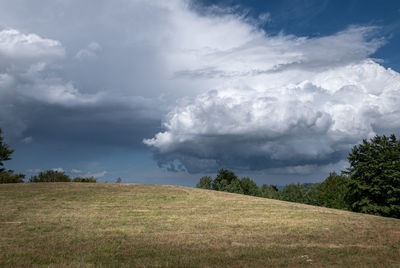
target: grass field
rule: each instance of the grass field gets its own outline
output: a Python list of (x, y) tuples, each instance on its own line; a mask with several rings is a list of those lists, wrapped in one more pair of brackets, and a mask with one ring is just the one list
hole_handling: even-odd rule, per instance
[(244, 267), (305, 266), (322, 267), (326, 266), (351, 267), (400, 267), (400, 220), (267, 199), (184, 187), (147, 185), (64, 183), (29, 183), (0, 185), (0, 267), (34, 266), (60, 267), (155, 267), (188, 267), (205, 266)]

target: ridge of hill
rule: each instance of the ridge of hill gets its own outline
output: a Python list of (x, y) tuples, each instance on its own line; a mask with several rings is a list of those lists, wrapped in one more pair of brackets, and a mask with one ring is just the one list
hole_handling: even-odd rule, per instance
[(10, 267), (40, 265), (53, 267), (122, 266), (134, 267), (161, 266), (179, 267), (214, 266), (234, 267), (253, 266), (307, 266), (396, 267), (400, 267), (400, 220), (281, 201), (236, 194), (178, 186), (96, 183), (25, 183), (27, 184), (0, 184), (0, 267)]

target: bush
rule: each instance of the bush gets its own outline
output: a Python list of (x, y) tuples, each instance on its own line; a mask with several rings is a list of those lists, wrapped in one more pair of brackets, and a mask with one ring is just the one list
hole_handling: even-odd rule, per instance
[(32, 176), (29, 180), (29, 182), (71, 182), (71, 181), (70, 177), (63, 172), (56, 171), (52, 170), (46, 170), (48, 171), (40, 172), (38, 176)]
[(203, 176), (197, 184), (196, 186), (197, 188), (206, 189), (211, 189), (212, 183), (212, 178), (209, 176)]
[(96, 183), (97, 181), (98, 180), (93, 177), (75, 177), (72, 181), (72, 182), (76, 182), (91, 183)]
[(0, 184), (9, 183), (23, 183), (24, 181), (25, 175), (23, 174), (13, 174), (13, 171), (11, 170), (7, 170), (9, 171), (4, 171), (0, 172)]

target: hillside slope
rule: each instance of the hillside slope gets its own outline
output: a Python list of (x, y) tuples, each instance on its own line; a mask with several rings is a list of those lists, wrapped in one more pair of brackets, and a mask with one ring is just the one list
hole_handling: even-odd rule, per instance
[(32, 265), (81, 267), (92, 266), (169, 266), (173, 267), (214, 266), (310, 266), (338, 266), (365, 267), (400, 266), (400, 220), (353, 213), (349, 212), (234, 194), (182, 187), (146, 185), (63, 183), (30, 183), (28, 184), (0, 185), (0, 266), (10, 267)]

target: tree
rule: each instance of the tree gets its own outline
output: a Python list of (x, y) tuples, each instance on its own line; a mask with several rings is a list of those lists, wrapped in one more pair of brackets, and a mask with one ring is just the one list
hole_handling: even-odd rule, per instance
[(270, 185), (264, 184), (261, 187), (261, 191), (262, 197), (275, 199), (279, 199), (279, 192), (278, 188), (274, 185)]
[(318, 205), (331, 208), (341, 209), (345, 209), (348, 207), (345, 198), (347, 194), (348, 188), (348, 184), (349, 180), (346, 176), (340, 175), (334, 172), (333, 172), (318, 186), (319, 190)]
[(293, 202), (302, 203), (306, 203), (307, 198), (306, 195), (307, 190), (303, 184), (289, 184), (284, 187), (280, 193), (280, 199), (283, 200)]
[(218, 172), (218, 173), (212, 184), (212, 188), (213, 190), (226, 191), (227, 186), (233, 181), (239, 180), (238, 179), (238, 177), (236, 176), (234, 172), (224, 169), (220, 169)]
[(70, 177), (63, 172), (56, 171), (52, 170), (48, 170), (39, 173), (38, 176), (34, 176), (29, 179), (29, 182), (69, 182), (71, 181)]
[(203, 176), (197, 184), (196, 186), (197, 188), (206, 189), (211, 189), (212, 183), (212, 178), (209, 176)]
[(72, 178), (72, 182), (77, 182), (92, 183), (96, 183), (97, 181), (97, 179), (92, 176), (93, 177), (78, 177), (80, 176), (76, 177), (73, 180)]
[(4, 167), (3, 161), (11, 160), (10, 156), (13, 152), (13, 150), (9, 149), (8, 145), (7, 144), (3, 142), (2, 131), (0, 128), (0, 172), (4, 172), (6, 170)]
[(261, 196), (261, 191), (257, 184), (252, 180), (248, 177), (243, 177), (240, 181), (240, 185), (243, 190), (243, 193), (247, 195), (257, 196)]
[(6, 171), (0, 172), (0, 184), (7, 183), (23, 183), (24, 181), (25, 175), (23, 174), (13, 174), (13, 171), (11, 170)]
[(321, 186), (320, 188), (321, 184), (319, 183), (308, 183), (304, 185), (306, 190), (304, 198), (304, 203), (306, 204), (320, 206)]
[(229, 184), (225, 187), (224, 191), (230, 192), (231, 193), (244, 194), (244, 192), (241, 186), (241, 183), (239, 179), (233, 179), (230, 184)]
[(346, 172), (350, 176), (349, 189), (346, 198), (351, 210), (358, 212), (368, 213), (378, 215), (395, 217), (400, 218), (400, 143), (393, 134), (390, 137), (377, 135), (369, 141), (364, 139), (362, 143), (354, 147), (348, 158), (350, 165)]
[(6, 169), (5, 170), (3, 161), (11, 160), (10, 156), (13, 152), (3, 140), (2, 134), (2, 130), (0, 128), (0, 183), (23, 183), (25, 175), (23, 174), (16, 174), (12, 173), (15, 171)]

